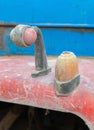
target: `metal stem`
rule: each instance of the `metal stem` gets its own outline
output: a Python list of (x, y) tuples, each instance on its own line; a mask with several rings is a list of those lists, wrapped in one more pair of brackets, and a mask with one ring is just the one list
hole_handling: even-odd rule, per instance
[(32, 28), (36, 31), (37, 35), (37, 39), (35, 43), (35, 62), (36, 70), (47, 69), (48, 65), (47, 62), (46, 53), (44, 45), (44, 43), (41, 31), (40, 30), (38, 27), (34, 27)]
[(44, 75), (50, 72), (51, 70), (51, 68), (48, 68), (47, 59), (46, 55), (46, 51), (44, 45), (43, 37), (41, 31), (38, 27), (34, 26), (35, 27), (31, 27), (36, 31), (37, 35), (37, 39), (35, 43), (35, 61), (36, 71), (32, 73), (32, 76), (35, 77), (40, 75)]

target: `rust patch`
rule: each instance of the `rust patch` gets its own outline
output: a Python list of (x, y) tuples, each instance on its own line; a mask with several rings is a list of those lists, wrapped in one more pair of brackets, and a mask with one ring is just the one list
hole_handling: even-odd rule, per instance
[(59, 27), (59, 29), (68, 30), (80, 32), (80, 33), (89, 32), (91, 33), (94, 32), (94, 28), (82, 27)]
[(18, 24), (14, 22), (11, 23), (9, 22), (6, 22), (0, 21), (0, 27), (14, 27)]
[(7, 31), (11, 28), (7, 27), (0, 26), (0, 49), (6, 49), (7, 48), (8, 40), (9, 31)]
[[(94, 27), (87, 27), (89, 26), (85, 27), (83, 26), (85, 25), (80, 26), (80, 25), (76, 27), (74, 26), (66, 26), (68, 25), (64, 26), (63, 25), (59, 26), (55, 26), (49, 25), (50, 26), (46, 25), (48, 26), (44, 25), (36, 25), (40, 28), (45, 28), (50, 29), (48, 28), (59, 29), (68, 30), (80, 32), (82, 33), (87, 32), (94, 32)], [(14, 27), (19, 24), (27, 24), (33, 26), (35, 26), (34, 23), (29, 24), (27, 23), (22, 23), (8, 22), (0, 21), (0, 27)]]
[(4, 42), (3, 37), (6, 30), (6, 28), (4, 27), (0, 27), (0, 49), (3, 49), (4, 47), (4, 43), (3, 45)]

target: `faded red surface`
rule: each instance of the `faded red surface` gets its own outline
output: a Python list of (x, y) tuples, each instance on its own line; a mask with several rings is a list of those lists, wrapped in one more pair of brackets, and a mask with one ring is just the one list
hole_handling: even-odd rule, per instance
[(44, 108), (65, 112), (70, 112), (82, 117), (86, 122), (92, 130), (94, 130), (94, 60), (92, 59), (79, 59), (79, 68), (81, 77), (81, 81), (79, 87), (71, 94), (67, 97), (61, 97), (63, 96), (58, 97), (55, 93), (54, 84), (54, 68), (56, 60), (55, 58), (50, 58), (49, 61), (49, 66), (51, 66), (52, 70), (52, 72), (45, 76), (40, 77), (36, 78), (32, 78), (31, 75), (32, 71), (35, 69), (34, 64), (34, 58), (27, 56), (19, 56), (5, 57), (1, 56), (0, 59), (0, 100), (15, 103), (22, 104)]

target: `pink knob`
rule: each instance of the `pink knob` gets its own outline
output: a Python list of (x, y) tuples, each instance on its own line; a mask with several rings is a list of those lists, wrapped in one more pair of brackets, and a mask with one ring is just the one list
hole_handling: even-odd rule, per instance
[(30, 28), (28, 28), (24, 31), (23, 38), (24, 42), (28, 45), (30, 45), (35, 42), (37, 38), (37, 34), (34, 29)]

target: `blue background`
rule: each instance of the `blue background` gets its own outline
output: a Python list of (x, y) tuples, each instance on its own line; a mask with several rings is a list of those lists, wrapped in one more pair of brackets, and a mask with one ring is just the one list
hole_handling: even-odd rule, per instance
[[(14, 0), (1, 0), (0, 3), (0, 22), (4, 24), (9, 23), (10, 25), (13, 23), (19, 24), (20, 23), (39, 26), (42, 30), (43, 35), (46, 49), (48, 55), (58, 55), (63, 51), (67, 50), (69, 51), (73, 51), (76, 55), (83, 56), (94, 56), (94, 0)], [(30, 54), (34, 55), (34, 51), (33, 46), (28, 47), (30, 48), (19, 47), (14, 44), (10, 39), (9, 34), (12, 28), (11, 27), (7, 28), (4, 33), (3, 38), (4, 49), (0, 50), (0, 54), (26, 54), (30, 55)]]

